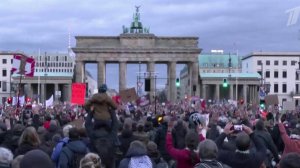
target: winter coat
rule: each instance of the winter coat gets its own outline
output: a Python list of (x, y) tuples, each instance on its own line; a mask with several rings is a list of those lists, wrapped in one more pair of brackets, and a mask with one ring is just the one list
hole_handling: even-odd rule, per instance
[(278, 124), (281, 136), (282, 139), (285, 145), (284, 151), (282, 157), (287, 154), (292, 152), (296, 152), (296, 153), (300, 154), (300, 140), (298, 139), (291, 139), (288, 135), (284, 126), (282, 123), (280, 123)]
[(119, 165), (119, 168), (128, 168), (131, 157), (143, 156), (147, 156), (147, 152), (146, 148), (137, 147), (135, 146), (131, 146), (133, 147), (129, 148), (124, 159), (122, 159)]
[(89, 151), (88, 150), (86, 146), (83, 142), (79, 140), (74, 140), (76, 141), (71, 141), (67, 144), (63, 148), (59, 156), (59, 162), (58, 164), (60, 168), (68, 168), (69, 163), (72, 161), (75, 152), (76, 153), (81, 154), (85, 154)]
[(142, 142), (146, 145), (147, 145), (149, 141), (149, 137), (147, 133), (143, 131), (139, 132), (135, 132), (134, 135), (137, 139), (138, 140)]
[(272, 128), (274, 129), (268, 129), (268, 130), (270, 133), (274, 143), (275, 143), (276, 146), (279, 152), (283, 152), (284, 148), (284, 144), (282, 139), (280, 135), (280, 133), (278, 125), (276, 125)]
[[(232, 151), (220, 150), (218, 156), (218, 160), (232, 167), (233, 168), (259, 168), (262, 164), (266, 157), (266, 149), (259, 138), (253, 133), (251, 134), (250, 135), (250, 139), (253, 141), (256, 148), (256, 152), (249, 151), (249, 153), (243, 153), (235, 151)], [(223, 142), (226, 137), (226, 133), (222, 133), (218, 138), (216, 141), (216, 143), (219, 149), (222, 145)]]
[(206, 167), (213, 168), (231, 168), (231, 167), (227, 165), (217, 161), (218, 160), (202, 160), (200, 163), (195, 166), (195, 168), (208, 168)]
[(261, 139), (266, 148), (270, 150), (272, 153), (274, 157), (276, 162), (278, 163), (280, 160), (278, 155), (278, 151), (273, 141), (271, 136), (267, 131), (259, 130), (255, 130), (254, 132), (257, 136), (257, 137)]
[(131, 130), (126, 129), (122, 131), (121, 135), (119, 135), (119, 139), (121, 143), (120, 148), (120, 149), (124, 155), (124, 157), (130, 145), (130, 143), (137, 139), (133, 134)]
[(89, 109), (92, 107), (90, 106), (94, 106), (93, 117), (98, 120), (109, 120), (111, 119), (111, 115), (109, 109), (111, 108), (115, 109), (117, 108), (117, 104), (105, 93), (97, 93), (92, 96), (92, 97), (85, 105), (86, 108)]
[[(191, 158), (190, 159), (191, 151), (187, 149), (178, 149), (174, 148), (172, 141), (172, 135), (169, 133), (167, 133), (166, 140), (166, 148), (171, 157), (175, 159), (177, 162), (177, 168), (192, 168), (196, 165), (194, 163), (193, 165)], [(196, 160), (193, 162), (198, 163), (200, 161), (198, 156)]]
[(185, 137), (187, 133), (187, 129), (184, 127), (182, 123), (181, 124), (177, 124), (172, 131), (173, 141), (174, 147), (178, 149), (184, 149), (186, 145), (185, 144)]
[(168, 162), (171, 160), (171, 156), (168, 153), (165, 147), (166, 143), (166, 139), (167, 129), (167, 123), (162, 123), (161, 127), (158, 129), (155, 137), (155, 143), (157, 144), (158, 148), (159, 151), (164, 160)]
[(37, 146), (32, 146), (31, 144), (27, 143), (22, 143), (22, 145), (21, 143), (17, 149), (16, 149), (14, 157), (15, 155), (15, 157), (19, 155), (23, 155), (27, 153), (27, 152), (35, 149), (39, 149), (39, 147)]

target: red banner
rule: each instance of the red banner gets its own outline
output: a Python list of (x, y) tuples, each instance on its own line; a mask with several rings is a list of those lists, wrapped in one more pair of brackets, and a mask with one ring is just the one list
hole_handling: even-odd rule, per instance
[(84, 83), (73, 83), (72, 86), (72, 92), (71, 103), (80, 105), (84, 105), (85, 101), (86, 89), (86, 84)]

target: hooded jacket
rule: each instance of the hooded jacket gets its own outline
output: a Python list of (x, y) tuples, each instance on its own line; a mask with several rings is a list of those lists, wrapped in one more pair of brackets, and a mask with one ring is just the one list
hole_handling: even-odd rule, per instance
[(133, 142), (133, 141), (138, 139), (133, 135), (132, 131), (128, 129), (124, 129), (119, 137), (120, 143), (121, 141), (120, 149), (123, 153), (125, 155), (129, 148), (131, 142)]
[(110, 108), (116, 109), (117, 107), (116, 103), (105, 93), (95, 93), (90, 100), (89, 99), (85, 106), (88, 109), (90, 109), (91, 106), (94, 106), (93, 117), (98, 120), (109, 120), (111, 119), (111, 115), (109, 109)]
[(73, 159), (74, 153), (85, 155), (88, 151), (86, 146), (83, 142), (79, 140), (74, 140), (76, 141), (71, 141), (67, 144), (66, 145), (62, 150), (60, 154), (59, 159), (58, 167), (63, 168), (68, 168), (68, 166), (72, 159)]
[(278, 126), (279, 126), (279, 130), (281, 135), (281, 137), (285, 145), (283, 153), (283, 156), (282, 157), (284, 157), (284, 155), (288, 153), (295, 152), (299, 154), (300, 154), (300, 140), (298, 139), (291, 139), (288, 135), (284, 126), (282, 123), (279, 123)]
[(143, 146), (142, 142), (138, 141), (138, 143), (133, 142), (128, 150), (124, 159), (122, 159), (119, 165), (119, 168), (128, 168), (131, 156), (132, 157), (143, 156), (147, 156), (147, 152), (146, 147)]

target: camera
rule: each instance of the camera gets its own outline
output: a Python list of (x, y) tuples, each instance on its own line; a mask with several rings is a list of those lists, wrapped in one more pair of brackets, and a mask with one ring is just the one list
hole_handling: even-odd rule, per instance
[(237, 131), (242, 131), (243, 129), (242, 125), (234, 125), (234, 130)]

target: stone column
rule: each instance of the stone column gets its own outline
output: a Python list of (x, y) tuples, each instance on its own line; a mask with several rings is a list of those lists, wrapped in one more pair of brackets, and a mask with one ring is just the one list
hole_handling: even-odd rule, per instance
[(127, 67), (126, 62), (123, 61), (119, 63), (119, 91), (122, 90), (126, 89), (126, 77)]
[(45, 103), (45, 99), (46, 91), (45, 84), (41, 84), (41, 93), (40, 98), (41, 102), (40, 103), (44, 104)]
[(206, 92), (207, 86), (206, 84), (202, 84), (202, 91), (201, 89), (202, 97), (205, 101), (206, 99), (206, 94), (207, 90)]
[(177, 97), (176, 92), (177, 88), (176, 90), (175, 80), (176, 82), (176, 62), (169, 62), (168, 66), (168, 70), (169, 74), (168, 73), (169, 81), (169, 99), (171, 102), (175, 102)]
[(104, 61), (98, 61), (98, 87), (102, 84), (106, 83), (106, 65)]
[(67, 89), (68, 95), (67, 93), (68, 97), (68, 98), (65, 100), (71, 102), (72, 92), (72, 84), (70, 83), (71, 84), (67, 84)]
[(247, 89), (248, 85), (244, 84), (243, 87), (243, 99), (246, 105), (247, 101)]
[(153, 75), (154, 76), (149, 76), (150, 78), (150, 93), (149, 91), (150, 97), (150, 99), (151, 103), (153, 99), (154, 101), (153, 97), (154, 98), (156, 90), (155, 91), (156, 87), (155, 89), (156, 82), (155, 84), (156, 81), (154, 80), (156, 80), (154, 74), (153, 74), (155, 71), (155, 63), (151, 61), (152, 62), (147, 62), (147, 72), (149, 72), (149, 75)]
[(55, 102), (59, 100), (59, 96), (57, 95), (57, 91), (59, 91), (58, 87), (58, 83), (55, 83), (54, 86), (54, 95), (55, 99), (54, 100)]
[(234, 100), (233, 94), (234, 86), (231, 82), (230, 84), (230, 94), (229, 98), (232, 100)]
[(221, 85), (217, 84), (215, 86), (215, 100), (218, 101), (219, 101), (220, 97), (220, 86)]
[[(191, 85), (190, 89), (191, 87), (192, 95), (195, 96), (200, 96), (200, 91), (198, 83), (199, 73), (198, 59), (197, 62), (193, 62), (192, 65), (192, 74)], [(194, 92), (193, 87), (194, 86), (196, 86), (196, 90)]]
[(85, 82), (84, 79), (84, 62), (82, 61), (76, 61), (75, 68), (75, 76), (76, 82), (81, 83)]

